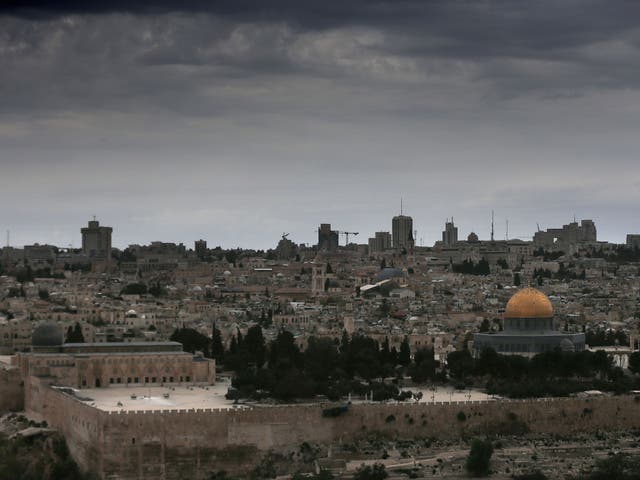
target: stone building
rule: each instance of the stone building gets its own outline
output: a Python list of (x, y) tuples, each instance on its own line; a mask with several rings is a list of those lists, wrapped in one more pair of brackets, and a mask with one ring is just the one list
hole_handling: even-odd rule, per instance
[(442, 233), (442, 241), (445, 246), (448, 247), (454, 246), (458, 241), (458, 228), (454, 226), (453, 217), (450, 222), (448, 220), (445, 224), (445, 229)]
[(30, 321), (23, 319), (8, 319), (0, 318), (0, 355), (9, 355), (19, 351), (27, 351), (31, 344), (31, 339), (32, 327)]
[(339, 243), (339, 235), (337, 231), (331, 229), (331, 224), (321, 224), (318, 230), (318, 242), (317, 246), (318, 250), (334, 251), (337, 250)]
[(581, 351), (585, 349), (585, 333), (567, 333), (554, 330), (553, 307), (548, 297), (537, 289), (527, 287), (514, 294), (507, 304), (504, 316), (504, 330), (499, 332), (481, 333), (474, 334), (473, 345), (474, 356), (478, 357), (483, 349), (489, 347), (501, 354), (513, 354), (529, 356), (559, 348), (564, 351)]
[(627, 234), (626, 239), (626, 246), (629, 248), (640, 249), (640, 234)]
[(82, 239), (82, 247), (83, 253), (93, 261), (104, 261), (109, 263), (111, 258), (112, 240), (112, 233), (113, 229), (110, 227), (100, 226), (99, 222), (94, 219), (88, 222), (88, 226), (81, 229)]
[(533, 242), (536, 247), (541, 247), (547, 249), (569, 250), (573, 247), (588, 244), (596, 243), (597, 239), (597, 232), (595, 224), (592, 219), (581, 220), (580, 224), (574, 221), (560, 228), (554, 228), (536, 232), (533, 238)]
[(98, 388), (113, 385), (125, 386), (187, 384), (211, 385), (215, 383), (215, 361), (183, 351), (179, 342), (101, 343), (63, 343), (63, 333), (56, 324), (46, 323), (34, 330), (32, 338), (32, 351), (27, 353), (19, 353), (15, 356), (23, 378), (28, 380), (31, 376), (48, 378), (54, 384), (77, 388)]
[(413, 222), (412, 217), (401, 214), (392, 218), (392, 238), (393, 248), (399, 250), (404, 249), (408, 250), (412, 249), (414, 240), (413, 235)]

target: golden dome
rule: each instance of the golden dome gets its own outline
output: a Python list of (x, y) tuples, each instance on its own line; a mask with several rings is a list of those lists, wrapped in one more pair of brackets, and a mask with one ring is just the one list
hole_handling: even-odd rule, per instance
[(553, 316), (553, 307), (548, 297), (540, 291), (531, 287), (527, 287), (520, 290), (511, 297), (507, 304), (505, 314), (505, 318), (549, 318)]

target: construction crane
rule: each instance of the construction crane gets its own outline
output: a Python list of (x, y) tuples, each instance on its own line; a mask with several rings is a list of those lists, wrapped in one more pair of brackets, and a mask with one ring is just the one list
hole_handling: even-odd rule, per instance
[(346, 245), (349, 245), (349, 235), (353, 235), (356, 236), (360, 233), (358, 232), (352, 232), (342, 231), (338, 231), (338, 235), (339, 234), (345, 235)]

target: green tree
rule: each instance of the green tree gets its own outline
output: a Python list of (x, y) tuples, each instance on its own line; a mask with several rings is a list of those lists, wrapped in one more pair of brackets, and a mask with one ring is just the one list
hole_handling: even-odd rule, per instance
[(238, 252), (235, 250), (228, 250), (224, 255), (226, 260), (229, 264), (233, 264), (235, 268), (236, 264), (238, 257)]
[(371, 379), (381, 376), (383, 372), (380, 356), (379, 346), (377, 342), (371, 338), (364, 335), (354, 335), (351, 339), (347, 351), (342, 355), (343, 361), (343, 367), (346, 372), (352, 376), (356, 375), (366, 379)]
[(486, 318), (484, 318), (479, 328), (479, 332), (481, 333), (485, 333), (490, 331), (491, 329), (491, 325), (490, 321)]
[(127, 285), (121, 290), (121, 294), (132, 295), (143, 295), (147, 293), (147, 289), (146, 285), (139, 283), (133, 283)]
[(301, 362), (301, 354), (299, 349), (295, 342), (293, 334), (287, 330), (281, 329), (276, 338), (270, 345), (269, 360), (270, 366), (275, 367), (280, 362), (288, 362), (294, 365), (299, 365)]
[(466, 461), (466, 470), (473, 476), (479, 477), (488, 475), (490, 470), (490, 462), (493, 451), (493, 446), (490, 440), (473, 439), (470, 451)]
[(386, 298), (383, 298), (380, 305), (379, 306), (378, 311), (378, 315), (380, 318), (384, 318), (388, 316), (391, 310), (391, 308)]
[(379, 463), (377, 463), (372, 466), (370, 465), (363, 465), (357, 469), (353, 476), (353, 480), (384, 480), (389, 476), (384, 465)]
[(530, 473), (527, 473), (513, 476), (513, 480), (548, 480), (548, 477), (538, 470), (535, 471)]
[(400, 346), (400, 349), (398, 357), (398, 363), (403, 366), (408, 366), (411, 362), (411, 354), (408, 337), (405, 336)]
[(83, 343), (85, 342), (84, 338), (80, 324), (76, 322), (74, 327), (68, 326), (67, 332), (66, 336), (65, 343)]
[(585, 480), (640, 480), (640, 457), (636, 456), (631, 456), (624, 454), (618, 454), (598, 461), (594, 469), (589, 475), (584, 477)]
[(336, 345), (330, 338), (317, 338), (313, 336), (309, 338), (307, 348), (304, 353), (304, 362), (306, 373), (313, 379), (317, 381), (324, 381), (328, 380), (340, 365), (340, 354)]
[(417, 351), (414, 356), (414, 362), (409, 369), (412, 380), (416, 383), (423, 383), (436, 377), (436, 369), (437, 363), (434, 358), (434, 352), (430, 349), (425, 348)]
[(243, 346), (250, 361), (255, 363), (259, 369), (265, 362), (266, 358), (266, 350), (265, 341), (261, 326), (256, 324), (249, 328), (243, 342)]
[(450, 375), (455, 378), (462, 379), (473, 374), (474, 362), (469, 350), (450, 352), (447, 356), (447, 363)]
[(210, 357), (210, 341), (208, 337), (193, 329), (189, 328), (183, 328), (179, 329), (176, 329), (170, 338), (170, 341), (182, 343), (184, 351), (194, 353), (197, 351), (201, 351), (205, 357)]
[(211, 352), (212, 357), (219, 361), (223, 361), (224, 357), (224, 344), (223, 346), (221, 331), (216, 327), (214, 322), (212, 329)]
[(166, 290), (161, 286), (159, 281), (157, 281), (148, 289), (148, 293), (149, 293), (155, 297), (159, 297), (162, 296), (166, 294)]
[(634, 373), (640, 373), (640, 352), (633, 352), (629, 357), (628, 367), (631, 372)]

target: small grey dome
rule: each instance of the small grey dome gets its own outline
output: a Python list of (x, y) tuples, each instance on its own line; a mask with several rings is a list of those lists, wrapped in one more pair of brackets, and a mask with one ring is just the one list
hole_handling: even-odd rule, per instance
[(61, 329), (56, 323), (43, 323), (35, 329), (32, 335), (32, 346), (58, 346), (64, 344), (64, 337)]
[(375, 283), (385, 280), (395, 278), (406, 277), (406, 273), (400, 269), (394, 268), (384, 268), (378, 273), (374, 279)]

